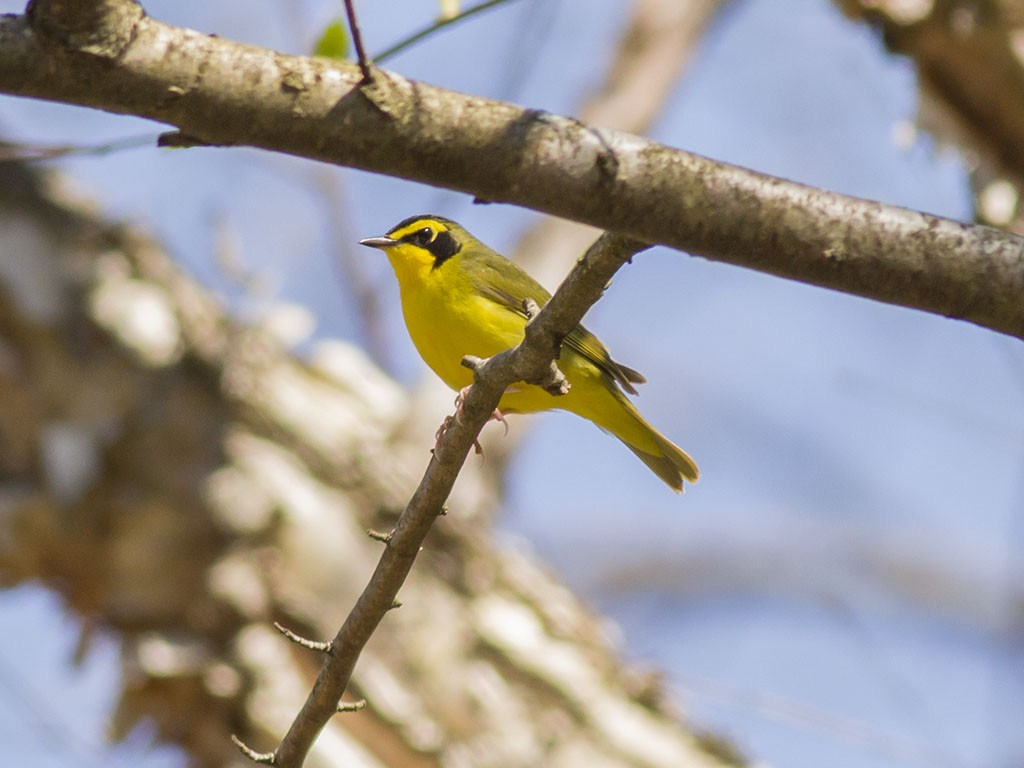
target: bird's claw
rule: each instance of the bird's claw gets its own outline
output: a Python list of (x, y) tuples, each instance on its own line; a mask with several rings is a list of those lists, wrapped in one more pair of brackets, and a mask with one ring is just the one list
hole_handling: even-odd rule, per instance
[[(470, 386), (466, 386), (459, 391), (454, 399), (455, 411), (454, 416), (447, 416), (435, 434), (435, 451), (439, 447), (440, 441), (447, 430), (450, 426), (453, 419), (461, 425), (462, 424), (461, 415), (465, 399), (470, 389)], [(504, 435), (507, 436), (509, 431), (509, 427), (507, 419), (500, 409), (495, 408), (488, 420), (500, 422), (504, 428)], [(474, 439), (474, 450), (477, 455), (482, 455), (483, 451), (482, 447), (478, 439)]]
[[(436, 452), (440, 445), (441, 440), (451, 424), (458, 417), (446, 416), (444, 420), (435, 433), (435, 445), (432, 451)], [(478, 439), (474, 439), (474, 452), (478, 455), (482, 455), (483, 451), (482, 447)]]
[(438, 428), (435, 434), (435, 444), (433, 451), (437, 451), (440, 445), (441, 440), (452, 422), (452, 416), (446, 416), (444, 420)]
[[(460, 417), (465, 399), (472, 385), (462, 388), (457, 394), (454, 403), (456, 409), (455, 413), (455, 417), (461, 425)], [(503, 413), (497, 408), (495, 408), (488, 420), (502, 423), (504, 427), (504, 434), (507, 436), (509, 429), (508, 423)]]
[(497, 407), (491, 415), (489, 420), (493, 420), (502, 424), (504, 429), (504, 436), (507, 436), (509, 432), (509, 424), (503, 413)]

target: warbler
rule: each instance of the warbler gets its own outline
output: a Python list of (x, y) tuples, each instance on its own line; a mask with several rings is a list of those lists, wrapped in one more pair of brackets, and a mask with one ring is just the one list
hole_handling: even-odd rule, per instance
[[(487, 358), (514, 346), (522, 341), (527, 318), (523, 300), (532, 299), (541, 307), (551, 298), (549, 292), (519, 267), (480, 241), (456, 222), (437, 215), (417, 215), (401, 221), (384, 235), (361, 240), (359, 244), (384, 250), (397, 278), (405, 321), (414, 345), (427, 365), (450, 387), (458, 392), (471, 384), (473, 373), (460, 363), (465, 355)], [(554, 396), (537, 386), (520, 383), (509, 386), (498, 405), (501, 413), (529, 413), (559, 408), (579, 415), (618, 438), (662, 480), (677, 492), (683, 490), (683, 481), (696, 482), (699, 473), (693, 459), (644, 420), (625, 394), (637, 395), (634, 385), (647, 381), (640, 373), (613, 360), (604, 344), (580, 324), (564, 340), (558, 362), (571, 387), (566, 395)]]

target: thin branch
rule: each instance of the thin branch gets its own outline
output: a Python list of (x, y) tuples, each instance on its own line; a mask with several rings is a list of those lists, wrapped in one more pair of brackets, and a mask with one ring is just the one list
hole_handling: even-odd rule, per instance
[(246, 744), (233, 733), (230, 738), (242, 754), (250, 760), (258, 764), (271, 765), (279, 765), (274, 752), (266, 753), (261, 753), (254, 750)]
[(370, 538), (385, 544), (389, 543), (394, 532), (380, 532), (369, 528), (366, 532)]
[[(1000, 231), (824, 191), (711, 160), (621, 132), (594, 128), (575, 120), (412, 82), (379, 69), (367, 85), (354, 64), (284, 55), (163, 24), (146, 16), (121, 15), (131, 27), (127, 54), (106, 57), (54, 42), (36, 12), (35, 18), (0, 16), (0, 92), (85, 105), (169, 122), (200, 143), (255, 146), (464, 191), (486, 200), (512, 203), (733, 264), (866, 297), (962, 319), (1024, 339), (1024, 239)], [(107, 0), (108, 4), (135, 5), (127, 0)]]
[(278, 622), (274, 622), (273, 625), (281, 634), (294, 643), (306, 649), (322, 653), (331, 653), (332, 647), (330, 641), (315, 641), (302, 637)]
[(367, 56), (366, 55), (358, 22), (354, 5), (356, 0), (344, 0), (345, 7), (350, 31), (357, 54), (358, 64), (362, 75), (363, 83), (369, 83), (372, 79), (372, 74)]
[(144, 147), (156, 147), (158, 137), (154, 134), (148, 134), (92, 145), (76, 145), (72, 144), (54, 145), (19, 143), (0, 143), (0, 162), (25, 162), (42, 161), (66, 157), (101, 156), (129, 149)]
[(447, 27), (465, 20), (499, 5), (511, 2), (513, 0), (487, 0), (464, 10), (453, 16), (439, 19), (379, 53), (374, 60), (379, 63), (391, 58), (422, 40)]
[(596, 241), (545, 307), (527, 327), (522, 345), (497, 355), (481, 365), (462, 406), (462, 418), (453, 421), (440, 440), (420, 484), (400, 518), (370, 580), (332, 642), (333, 653), (326, 657), (308, 698), (273, 755), (273, 763), (282, 768), (299, 768), (324, 724), (335, 714), (361, 651), (387, 612), (401, 603), (395, 599), (433, 523), (440, 514), (460, 470), (482, 427), (490, 418), (507, 386), (514, 381), (544, 381), (565, 335), (580, 322), (586, 311), (600, 296), (615, 271), (645, 245), (631, 239), (607, 233)]

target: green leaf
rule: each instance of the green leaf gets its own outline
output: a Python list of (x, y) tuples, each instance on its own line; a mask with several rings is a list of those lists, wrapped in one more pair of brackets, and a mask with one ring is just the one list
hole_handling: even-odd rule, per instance
[(342, 20), (338, 17), (325, 27), (314, 49), (315, 56), (337, 59), (346, 59), (349, 51), (349, 40), (347, 30)]

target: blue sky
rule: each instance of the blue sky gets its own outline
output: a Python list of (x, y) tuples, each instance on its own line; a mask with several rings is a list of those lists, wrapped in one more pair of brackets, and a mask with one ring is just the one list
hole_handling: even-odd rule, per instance
[[(1020, 521), (1024, 484), (1024, 361), (1019, 342), (964, 324), (799, 284), (657, 248), (623, 271), (587, 321), (620, 359), (649, 376), (637, 404), (650, 420), (698, 459), (704, 478), (681, 498), (670, 493), (616, 441), (568, 414), (535, 417), (517, 459), (499, 530), (504, 541), (536, 550), (619, 625), (628, 657), (664, 669), (670, 689), (701, 725), (728, 733), (750, 756), (777, 766), (989, 765), (1021, 758), (998, 727), (1020, 719), (1021, 689), (1011, 674), (1014, 646), (1006, 637), (1008, 595), (1019, 589)], [(961, 219), (972, 215), (966, 172), (958, 156), (923, 136), (904, 146), (894, 139), (915, 116), (915, 78), (911, 63), (887, 55), (872, 30), (846, 21), (826, 0), (736, 0), (721, 14), (651, 135), (662, 141), (715, 158), (830, 189)], [(312, 306), (322, 334), (360, 341), (359, 328), (332, 266), (330, 225), (340, 225), (352, 240), (379, 233), (409, 214), (429, 210), (454, 217), (499, 250), (508, 250), (533, 215), (503, 206), (473, 206), (469, 198), (392, 179), (328, 169), (248, 150), (138, 151), (66, 162), (65, 168), (113, 214), (150, 227), (196, 276), (228, 296), (234, 292), (212, 260), (220, 226), (229, 228), (248, 266), (264, 275), (275, 297)], [(562, 113), (573, 113), (581, 95), (598, 82), (628, 5), (610, 0), (523, 1), (434, 38), (389, 64), (406, 76)], [(203, 3), (148, 2), (151, 15), (245, 41), (301, 52), (338, 3)], [(0, 100), (0, 120), (9, 140), (97, 141), (160, 130), (140, 121), (31, 102)], [(410, 386), (428, 374), (407, 342), (387, 262), (365, 253), (365, 268), (386, 303), (390, 368)], [(378, 50), (412, 29), (437, 12), (433, 1), (397, 0), (360, 4), (370, 50)], [(4, 598), (6, 620), (22, 611), (61, 636), (69, 629), (53, 599), (21, 593)], [(77, 675), (80, 700), (104, 701), (104, 678), (114, 672), (112, 651), (103, 650)], [(339, 190), (341, 211), (326, 204), (311, 180), (326, 173)], [(0, 639), (0, 662), (17, 668), (22, 651)], [(21, 729), (22, 749), (47, 751), (32, 728)], [(68, 644), (31, 650), (63, 664)], [(905, 574), (934, 574), (937, 565), (945, 577), (923, 587)], [(259, 314), (265, 303), (235, 298), (239, 313)], [(169, 765), (165, 752), (145, 764)]]

